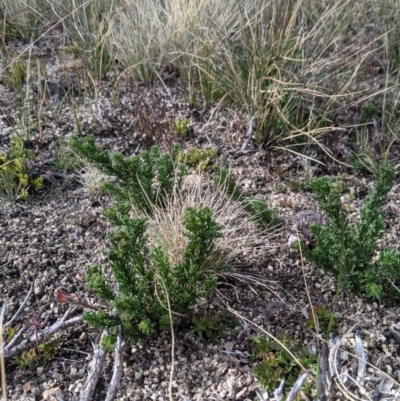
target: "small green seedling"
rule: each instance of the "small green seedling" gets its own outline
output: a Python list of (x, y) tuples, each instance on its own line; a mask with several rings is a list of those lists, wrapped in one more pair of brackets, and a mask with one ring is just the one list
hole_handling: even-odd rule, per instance
[(174, 125), (172, 129), (173, 133), (177, 134), (182, 136), (187, 134), (189, 129), (189, 119), (185, 117), (186, 118), (180, 119), (176, 119)]

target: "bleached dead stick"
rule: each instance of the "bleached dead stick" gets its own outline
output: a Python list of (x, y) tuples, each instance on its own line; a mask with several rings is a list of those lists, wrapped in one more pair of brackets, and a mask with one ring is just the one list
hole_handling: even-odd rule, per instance
[(108, 388), (106, 397), (105, 401), (113, 401), (114, 399), (120, 383), (120, 379), (122, 374), (123, 362), (123, 354), (125, 343), (123, 339), (122, 327), (120, 326), (118, 335), (114, 350), (114, 360), (113, 375)]
[(329, 367), (329, 346), (327, 342), (323, 346), (320, 361), (319, 368), (319, 372), (317, 386), (317, 401), (328, 401), (331, 385), (331, 377)]
[(81, 315), (68, 319), (77, 309), (76, 307), (70, 307), (65, 313), (62, 318), (58, 320), (52, 325), (31, 335), (30, 337), (24, 340), (16, 346), (16, 341), (15, 337), (20, 338), (27, 327), (22, 327), (12, 341), (4, 347), (4, 358), (9, 358), (14, 356), (26, 349), (32, 344), (36, 344), (37, 340), (41, 341), (41, 342), (60, 330), (75, 324), (81, 321), (82, 317)]
[(100, 344), (102, 339), (108, 334), (105, 330), (103, 332), (99, 343), (94, 345), (94, 352), (89, 373), (85, 384), (80, 393), (80, 401), (89, 401), (93, 395), (105, 361), (105, 358), (108, 352), (102, 348)]
[(359, 330), (356, 330), (355, 335), (355, 343), (356, 353), (358, 360), (357, 382), (360, 383), (366, 374), (366, 365), (367, 355), (363, 346), (362, 341)]
[(247, 150), (247, 148), (252, 138), (253, 132), (255, 128), (255, 117), (253, 116), (250, 121), (249, 123), (249, 127), (244, 138), (244, 141), (242, 146), (241, 149), (234, 154), (233, 157), (235, 159), (239, 158), (239, 157), (249, 153), (253, 153), (257, 151), (255, 150)]
[(17, 317), (21, 311), (24, 307), (31, 294), (33, 290), (34, 282), (32, 282), (31, 286), (28, 292), (20, 306), (17, 311), (11, 319), (7, 322), (6, 322), (4, 326), (7, 327), (11, 325), (12, 323)]

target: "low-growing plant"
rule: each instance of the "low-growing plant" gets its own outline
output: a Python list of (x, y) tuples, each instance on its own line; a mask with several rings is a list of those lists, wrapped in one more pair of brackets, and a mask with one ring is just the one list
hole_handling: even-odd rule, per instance
[(182, 136), (187, 134), (189, 129), (189, 119), (185, 117), (186, 118), (180, 119), (176, 119), (174, 124), (172, 128), (172, 132), (178, 135), (180, 135)]
[(7, 153), (0, 154), (0, 194), (5, 202), (14, 202), (20, 199), (25, 200), (28, 196), (29, 187), (37, 190), (41, 188), (43, 184), (43, 179), (39, 176), (34, 176), (29, 169), (29, 165), (32, 165), (35, 158), (33, 151), (26, 149), (24, 142), (16, 135), (12, 135), (10, 149)]
[(211, 314), (205, 314), (204, 316), (198, 317), (194, 316), (192, 320), (194, 327), (191, 332), (197, 334), (202, 340), (204, 335), (209, 339), (215, 341), (221, 334), (224, 328), (224, 325), (221, 318), (219, 316)]
[(27, 370), (41, 363), (45, 363), (54, 357), (57, 351), (59, 343), (58, 339), (54, 339), (54, 340), (43, 343), (41, 343), (35, 347), (21, 353), (16, 359), (17, 364), (21, 370)]
[(178, 157), (178, 161), (186, 164), (190, 166), (198, 168), (201, 171), (205, 171), (210, 162), (217, 157), (218, 153), (218, 149), (216, 147), (215, 149), (209, 148), (202, 150), (198, 148), (191, 148), (184, 151), (179, 152)]
[[(252, 352), (255, 359), (260, 359), (263, 361), (254, 367), (253, 372), (261, 386), (268, 390), (273, 390), (277, 388), (284, 377), (288, 388), (292, 388), (301, 373), (301, 368), (293, 358), (284, 348), (282, 345), (265, 336), (259, 336), (252, 337)], [(317, 371), (317, 356), (312, 354), (306, 349), (296, 344), (294, 340), (287, 336), (282, 336), (279, 339), (283, 345), (289, 349), (298, 359), (302, 365), (313, 371)], [(304, 388), (306, 392), (310, 393), (312, 389), (310, 381)]]
[(71, 147), (66, 139), (59, 139), (52, 150), (52, 154), (53, 158), (48, 161), (47, 164), (52, 171), (61, 173), (68, 172), (78, 172), (83, 166), (82, 160), (78, 157)]
[(391, 281), (395, 283), (400, 279), (400, 254), (392, 249), (384, 249), (379, 252), (377, 242), (384, 234), (386, 227), (386, 213), (382, 210), (388, 201), (388, 195), (394, 182), (395, 174), (395, 168), (384, 161), (376, 170), (375, 185), (369, 192), (361, 208), (359, 220), (355, 224), (350, 224), (349, 211), (341, 197), (346, 188), (346, 183), (342, 179), (325, 177), (311, 180), (310, 186), (319, 205), (326, 215), (326, 223), (322, 225), (313, 224), (310, 226), (315, 240), (315, 246), (311, 249), (304, 246), (305, 255), (312, 263), (338, 278), (338, 287), (349, 293), (361, 293), (372, 299), (388, 299), (392, 296), (398, 295), (392, 288)]
[(149, 248), (146, 232), (147, 226), (145, 219), (130, 219), (119, 206), (108, 209), (105, 215), (117, 226), (109, 235), (111, 249), (108, 254), (112, 275), (106, 273), (98, 266), (88, 269), (87, 280), (88, 288), (107, 306), (95, 311), (85, 312), (84, 318), (91, 326), (109, 329), (111, 337), (106, 345), (110, 346), (118, 328), (122, 324), (126, 337), (135, 341), (145, 336), (153, 334), (160, 328), (166, 329), (170, 328), (170, 318), (167, 303), (167, 298), (175, 319), (180, 314), (185, 313), (201, 299), (214, 290), (217, 283), (217, 277), (211, 273), (212, 264), (209, 257), (213, 250), (216, 238), (220, 237), (220, 229), (213, 219), (211, 210), (200, 205), (199, 209), (188, 208), (184, 217), (188, 242), (182, 262), (174, 266), (170, 265), (165, 250), (160, 247)]
[(237, 320), (233, 314), (226, 309), (222, 309), (215, 313), (207, 313), (202, 316), (198, 317), (194, 316), (192, 320), (194, 327), (190, 332), (197, 334), (202, 340), (204, 335), (209, 339), (213, 341), (217, 340), (222, 333), (226, 327), (230, 327), (234, 328), (237, 324)]
[(7, 73), (5, 81), (5, 85), (9, 88), (14, 90), (18, 92), (22, 89), (24, 83), (27, 77), (27, 65), (26, 61), (21, 60), (11, 63), (11, 64)]

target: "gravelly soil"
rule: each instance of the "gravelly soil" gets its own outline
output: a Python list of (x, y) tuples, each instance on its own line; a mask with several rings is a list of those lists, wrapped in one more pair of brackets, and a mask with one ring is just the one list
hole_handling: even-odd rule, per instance
[[(107, 149), (121, 151), (128, 155), (157, 144), (167, 151), (175, 140), (185, 147), (217, 146), (219, 150), (219, 158), (227, 160), (245, 193), (260, 196), (279, 209), (280, 216), (291, 226), (297, 215), (305, 210), (318, 211), (310, 193), (288, 190), (290, 181), (302, 181), (311, 174), (336, 173), (340, 167), (321, 156), (320, 160), (328, 163), (325, 169), (316, 169), (299, 156), (254, 147), (255, 152), (236, 159), (231, 156), (241, 147), (248, 121), (243, 114), (229, 109), (219, 110), (210, 106), (199, 111), (190, 106), (178, 81), (152, 87), (144, 87), (125, 79), (118, 106), (113, 101), (111, 86), (106, 80), (98, 87), (96, 102), (86, 96), (79, 110), (82, 115), (82, 131), (86, 134), (94, 134)], [(53, 177), (40, 192), (34, 193), (25, 203), (0, 210), (0, 298), (7, 303), (5, 323), (12, 317), (33, 285), (33, 292), (14, 324), (36, 315), (45, 326), (54, 323), (68, 307), (55, 301), (56, 290), (63, 289), (74, 294), (87, 294), (82, 280), (87, 265), (108, 266), (103, 250), (107, 247), (107, 235), (110, 225), (102, 215), (102, 209), (111, 202), (107, 195), (91, 196), (78, 183), (77, 176), (69, 175), (62, 178)], [(215, 311), (228, 305), (255, 324), (276, 335), (289, 334), (314, 353), (321, 343), (305, 323), (310, 315), (310, 304), (306, 289), (314, 306), (332, 307), (336, 283), (320, 270), (307, 264), (302, 265), (299, 255), (287, 247), (287, 230), (283, 229), (270, 237), (267, 251), (260, 255), (257, 262), (237, 268), (242, 275), (222, 282), (218, 296), (207, 298), (195, 313)], [(234, 328), (227, 328), (217, 342), (203, 341), (191, 332), (192, 324), (189, 316), (176, 331), (176, 359), (172, 387), (175, 400), (253, 400), (258, 385), (251, 372), (255, 362), (251, 357), (250, 336), (258, 333), (256, 328), (242, 321)], [(56, 334), (60, 344), (54, 358), (22, 372), (12, 358), (6, 361), (8, 397), (12, 400), (41, 400), (50, 389), (67, 400), (77, 399), (86, 377), (93, 350), (92, 345), (99, 333), (83, 323)], [(347, 337), (342, 346), (352, 350), (355, 324), (363, 339), (369, 362), (400, 381), (400, 309), (399, 305), (385, 306), (358, 298), (342, 297), (339, 304), (337, 332)], [(171, 365), (171, 334), (163, 331), (158, 337), (126, 348), (122, 381), (117, 400), (166, 400)], [(49, 119), (43, 131), (32, 133), (30, 144), (41, 161), (50, 158), (56, 140), (76, 133), (72, 108), (65, 103), (59, 111), (58, 122)], [(13, 113), (12, 92), (0, 84), (1, 123), (0, 146), (5, 149), (14, 130), (8, 116)], [(381, 246), (397, 246), (400, 221), (398, 210), (400, 201), (397, 185), (391, 192), (389, 207), (390, 230), (381, 242)], [(46, 43), (36, 49), (46, 62), (48, 86), (55, 88), (68, 69), (45, 51)], [(365, 382), (370, 395), (377, 386), (385, 384), (388, 396), (395, 390), (374, 369), (369, 368)], [(112, 360), (110, 356), (95, 395), (96, 400), (102, 400), (112, 372)], [(337, 360), (342, 370), (353, 377), (357, 376), (356, 363), (344, 350)], [(177, 136), (170, 131), (176, 118), (190, 118), (190, 130), (187, 136)], [(355, 200), (350, 201), (356, 217), (367, 188), (371, 183), (369, 179), (361, 178), (364, 182)], [(60, 91), (54, 91), (47, 101), (59, 102)], [(79, 87), (79, 80), (71, 69), (71, 82)], [(345, 399), (340, 391), (336, 389), (332, 399)], [(250, 274), (258, 279), (258, 284), (242, 277)]]

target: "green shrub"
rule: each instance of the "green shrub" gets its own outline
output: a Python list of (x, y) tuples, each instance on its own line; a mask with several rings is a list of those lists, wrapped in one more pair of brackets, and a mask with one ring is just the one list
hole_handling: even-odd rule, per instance
[(111, 277), (96, 266), (89, 269), (87, 276), (87, 284), (90, 291), (97, 295), (105, 306), (98, 310), (84, 313), (84, 318), (90, 325), (100, 328), (108, 328), (111, 337), (106, 337), (104, 347), (112, 348), (112, 337), (117, 333), (119, 325), (123, 326), (126, 337), (135, 341), (145, 336), (153, 334), (160, 328), (166, 329), (170, 328), (169, 304), (173, 313), (183, 314), (216, 288), (217, 278), (209, 272), (211, 266), (208, 258), (213, 251), (214, 241), (220, 234), (220, 229), (213, 219), (211, 210), (200, 205), (198, 209), (188, 208), (184, 217), (188, 242), (182, 263), (172, 266), (168, 263), (168, 256), (162, 247), (149, 248), (147, 241), (146, 231), (147, 225), (145, 219), (131, 219), (117, 206), (108, 210), (105, 215), (117, 226), (109, 235), (111, 248), (108, 254), (109, 262), (112, 273)]
[(177, 165), (177, 157), (180, 150), (179, 146), (175, 146), (170, 154), (161, 155), (158, 147), (154, 146), (150, 152), (144, 150), (140, 156), (135, 156), (126, 158), (120, 153), (110, 154), (96, 145), (93, 136), (83, 139), (76, 137), (72, 137), (70, 143), (71, 147), (79, 154), (85, 158), (88, 162), (94, 164), (99, 170), (107, 175), (115, 177), (115, 182), (108, 182), (103, 185), (104, 189), (110, 193), (116, 201), (120, 202), (123, 207), (129, 209), (132, 204), (136, 207), (144, 211), (151, 213), (152, 205), (162, 203), (164, 199), (170, 195), (175, 185), (180, 186), (183, 178), (187, 170), (186, 166), (182, 164)]
[[(215, 221), (211, 209), (202, 205), (184, 208), (183, 217), (184, 230), (182, 235), (186, 237), (186, 246), (179, 258), (171, 260), (168, 248), (154, 241), (147, 219), (154, 225), (156, 221), (155, 211), (170, 206), (169, 199), (180, 186), (186, 170), (185, 166), (176, 164), (179, 148), (175, 147), (171, 154), (161, 155), (158, 147), (153, 147), (150, 152), (145, 151), (139, 156), (124, 158), (122, 154), (117, 153), (112, 155), (96, 146), (93, 138), (84, 139), (72, 138), (71, 147), (106, 174), (114, 177), (114, 181), (103, 184), (115, 201), (113, 206), (105, 210), (104, 214), (113, 224), (115, 228), (109, 234), (110, 248), (108, 255), (110, 269), (105, 271), (97, 266), (91, 267), (87, 274), (87, 288), (100, 299), (102, 307), (84, 314), (84, 319), (92, 326), (108, 330), (109, 336), (105, 337), (102, 345), (106, 349), (112, 349), (119, 327), (122, 326), (126, 337), (134, 341), (154, 333), (161, 328), (166, 329), (170, 327), (170, 308), (174, 317), (188, 312), (197, 302), (215, 289), (217, 282), (217, 278), (212, 271), (215, 267), (210, 258), (214, 251), (216, 239), (221, 236), (220, 227)], [(168, 209), (164, 213), (174, 213)]]
[(322, 225), (312, 224), (311, 228), (315, 241), (315, 245), (313, 249), (304, 248), (307, 258), (317, 266), (338, 278), (340, 288), (350, 293), (361, 293), (372, 299), (389, 298), (399, 294), (391, 289), (390, 280), (395, 282), (400, 279), (400, 254), (391, 249), (383, 249), (379, 254), (377, 244), (377, 240), (383, 236), (386, 226), (386, 213), (381, 209), (388, 203), (388, 194), (393, 184), (395, 176), (395, 168), (387, 163), (383, 163), (376, 169), (376, 182), (374, 186), (369, 192), (361, 208), (359, 220), (354, 224), (350, 224), (348, 207), (341, 202), (341, 195), (346, 189), (344, 182), (337, 178), (325, 177), (309, 181), (311, 188), (320, 207), (326, 214), (326, 223)]

